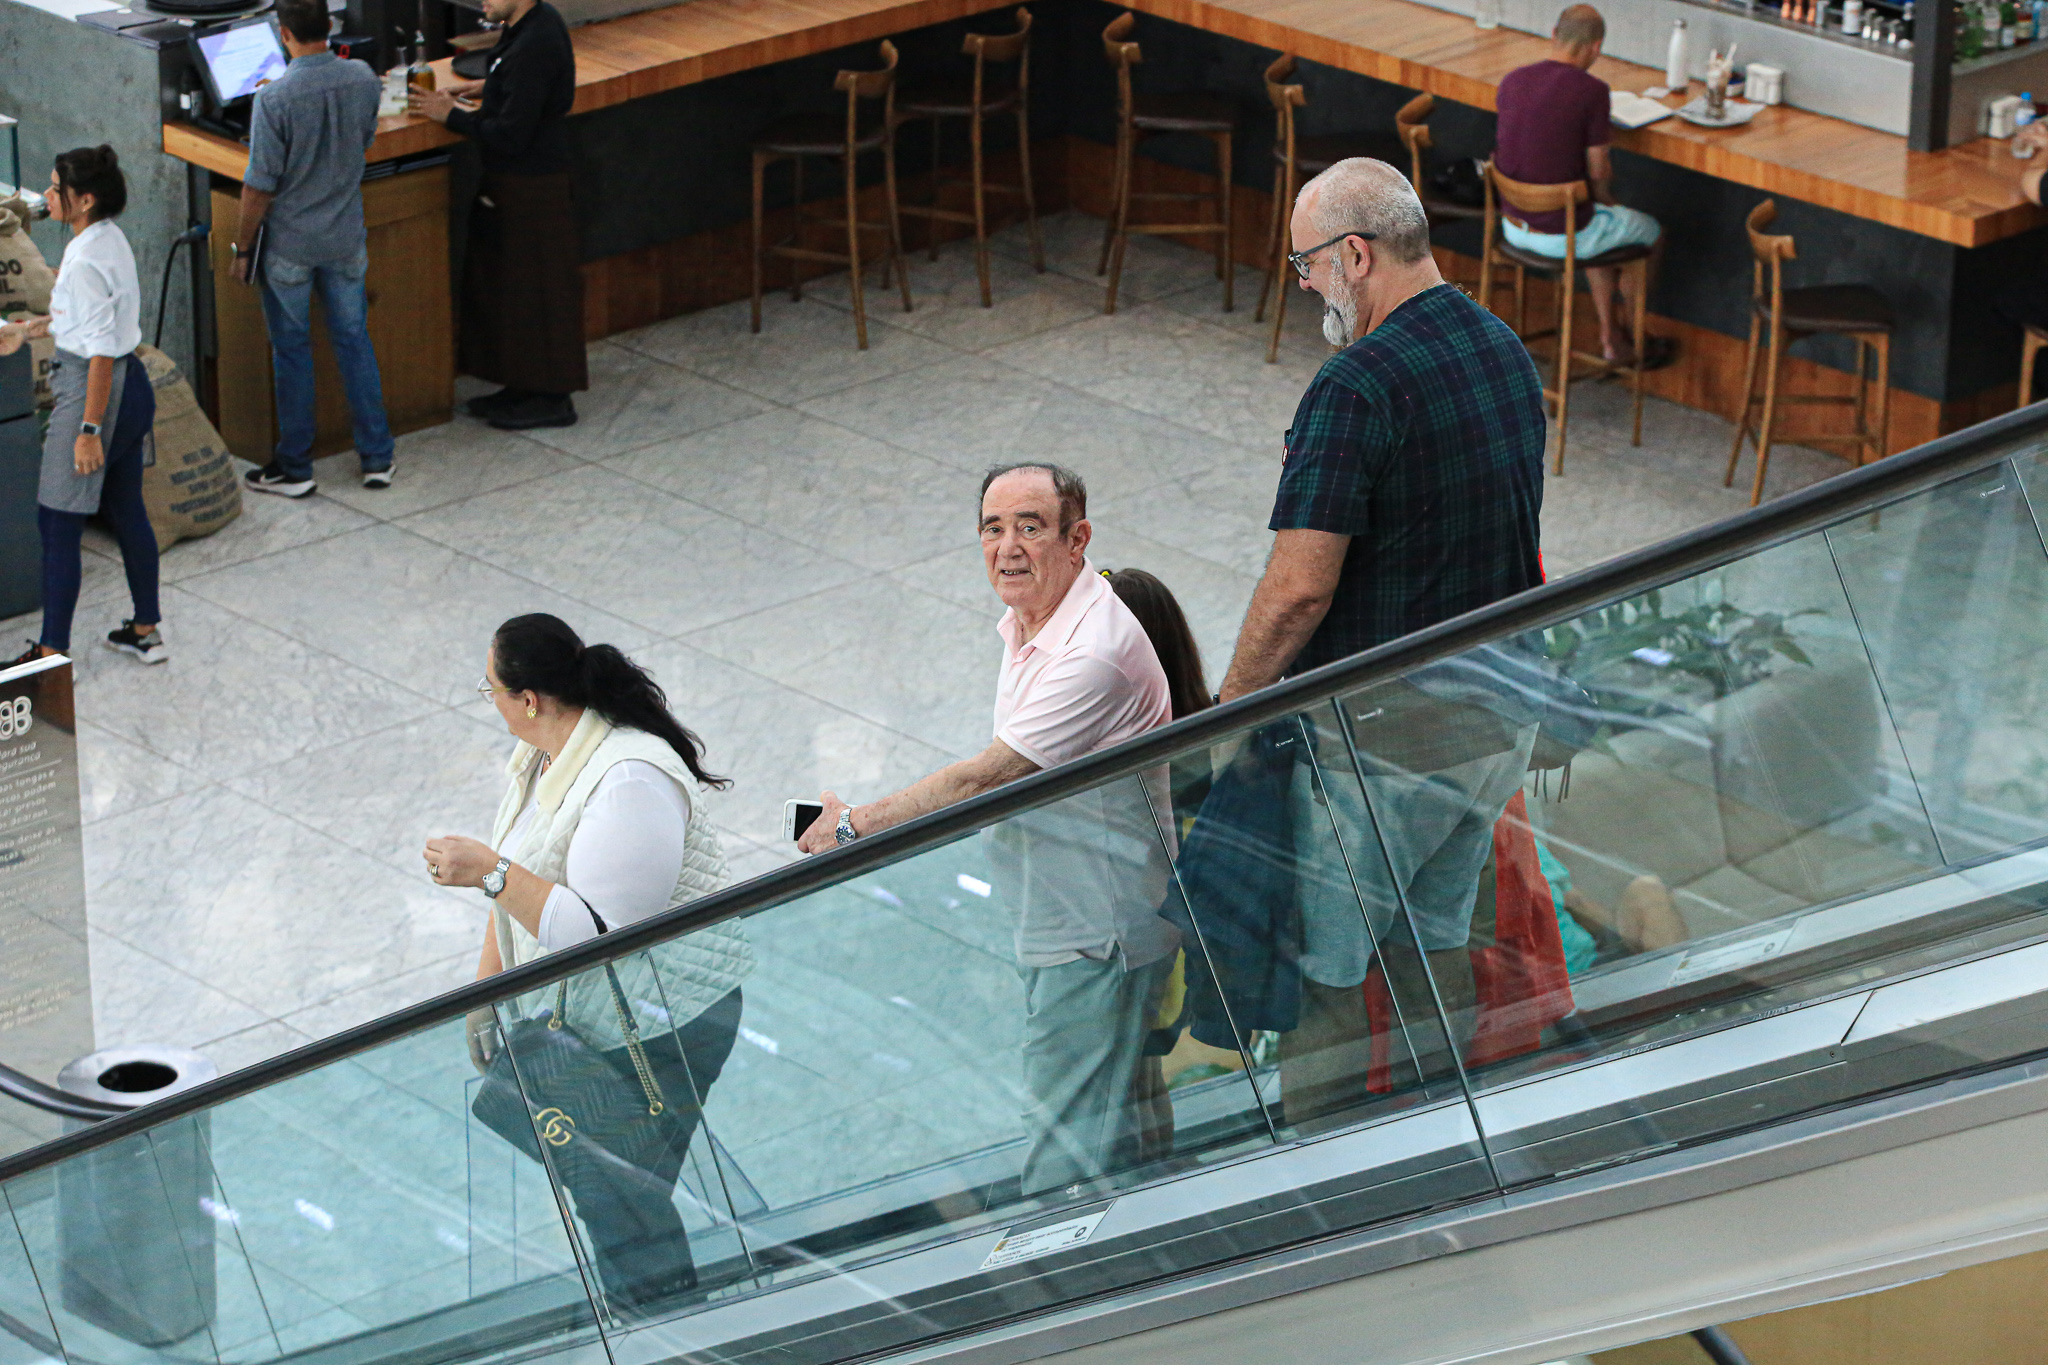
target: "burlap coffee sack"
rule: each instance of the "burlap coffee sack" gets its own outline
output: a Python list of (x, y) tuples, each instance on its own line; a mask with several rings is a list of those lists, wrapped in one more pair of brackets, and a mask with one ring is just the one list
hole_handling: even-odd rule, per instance
[(152, 383), (157, 405), (153, 434), (153, 450), (145, 449), (144, 502), (161, 550), (182, 539), (210, 535), (237, 517), (241, 510), (241, 484), (221, 437), (201, 409), (191, 389), (174, 363), (155, 347), (146, 345), (138, 348)]

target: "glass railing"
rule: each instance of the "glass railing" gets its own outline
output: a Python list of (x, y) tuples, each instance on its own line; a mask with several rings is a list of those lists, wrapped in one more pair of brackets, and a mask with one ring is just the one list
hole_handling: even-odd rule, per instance
[(2048, 935), (2048, 649), (2047, 418), (2021, 415), (1845, 476), (1819, 489), (1338, 665), (0, 1163), (0, 1361), (172, 1362), (753, 1359), (809, 1365), (899, 1348), (2048, 1050), (2048, 1014), (2016, 1005), (2048, 979), (2014, 957)]

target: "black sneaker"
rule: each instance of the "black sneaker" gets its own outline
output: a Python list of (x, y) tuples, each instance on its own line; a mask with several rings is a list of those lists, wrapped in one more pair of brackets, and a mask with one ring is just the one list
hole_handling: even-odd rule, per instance
[(495, 393), (471, 398), (464, 403), (463, 410), (471, 416), (486, 420), (532, 396), (532, 392), (507, 386)]
[(579, 419), (569, 395), (533, 394), (494, 412), (486, 420), (495, 429), (514, 430), (573, 426)]
[(165, 662), (169, 658), (161, 629), (153, 626), (147, 634), (137, 632), (133, 619), (125, 619), (121, 628), (109, 633), (107, 643), (112, 649), (132, 654), (146, 664), (154, 665)]
[(248, 471), (245, 475), (245, 485), (253, 491), (274, 494), (291, 498), (302, 498), (316, 492), (317, 484), (312, 478), (296, 480), (290, 478), (274, 460), (263, 468)]
[(4, 663), (0, 663), (0, 671), (9, 670), (38, 660), (58, 651), (47, 650), (38, 642), (30, 641), (24, 653)]
[(388, 466), (380, 470), (364, 471), (362, 475), (362, 486), (371, 489), (386, 489), (392, 485), (394, 470)]

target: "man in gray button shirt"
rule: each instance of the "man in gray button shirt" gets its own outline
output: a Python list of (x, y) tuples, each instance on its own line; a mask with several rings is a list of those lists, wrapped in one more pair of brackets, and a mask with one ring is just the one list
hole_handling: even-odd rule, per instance
[(365, 155), (375, 135), (380, 82), (363, 62), (339, 59), (328, 50), (329, 20), (324, 0), (277, 0), (276, 13), (290, 61), (286, 74), (256, 92), (233, 274), (246, 283), (259, 224), (267, 234), (257, 281), (272, 345), (278, 440), (272, 462), (245, 477), (252, 490), (299, 498), (315, 492), (311, 454), (316, 428), (310, 310), (317, 289), (353, 420), (353, 432), (365, 487), (388, 488), (392, 477), (393, 441), (384, 407), (379, 369), (367, 328), (367, 247), (360, 189)]

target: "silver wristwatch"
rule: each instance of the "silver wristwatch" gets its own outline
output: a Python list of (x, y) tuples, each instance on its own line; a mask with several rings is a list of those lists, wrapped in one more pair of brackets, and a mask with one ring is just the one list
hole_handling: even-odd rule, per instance
[(506, 874), (511, 865), (508, 858), (501, 857), (492, 871), (484, 875), (481, 881), (481, 887), (488, 898), (495, 899), (502, 893), (506, 885)]
[(844, 846), (854, 841), (858, 836), (852, 825), (852, 807), (848, 806), (842, 810), (835, 829), (835, 838), (837, 845)]
[(97, 422), (85, 421), (81, 423), (80, 431), (82, 436), (99, 437), (102, 431), (102, 424)]

